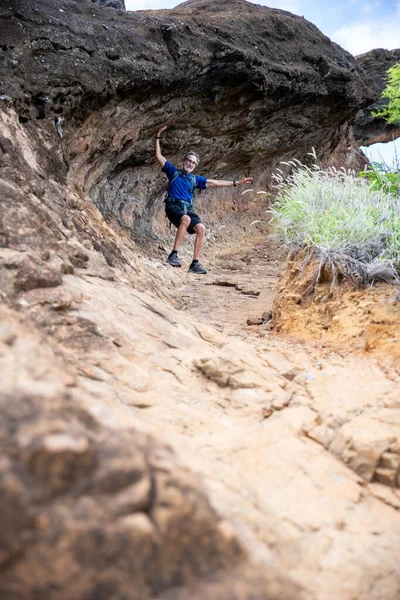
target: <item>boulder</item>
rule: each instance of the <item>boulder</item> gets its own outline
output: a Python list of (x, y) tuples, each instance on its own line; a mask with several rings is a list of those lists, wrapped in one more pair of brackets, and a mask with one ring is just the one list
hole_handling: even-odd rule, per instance
[[(303, 17), (239, 0), (216, 3), (209, 0), (190, 0), (171, 10), (118, 13), (78, 0), (62, 0), (56, 5), (50, 0), (19, 0), (2, 6), (3, 30), (0, 69), (5, 94), (13, 101), (0, 103), (5, 110), (15, 109), (22, 135), (28, 136), (23, 161), (14, 154), (12, 137), (3, 138), (9, 180), (13, 168), (26, 175), (28, 167), (39, 179), (33, 193), (49, 195), (49, 186), (43, 182), (51, 176), (63, 187), (67, 180), (86, 193), (106, 218), (125, 227), (139, 237), (155, 238), (166, 225), (153, 223), (161, 211), (166, 179), (153, 164), (153, 135), (164, 122), (169, 126), (162, 139), (162, 151), (168, 159), (179, 165), (184, 151), (191, 147), (202, 156), (200, 173), (212, 178), (230, 179), (252, 173), (261, 189), (271, 188), (270, 173), (283, 161), (295, 158), (309, 163), (313, 147), (322, 163), (358, 168), (366, 162), (355, 142), (351, 125), (358, 110), (370, 105), (379, 95), (379, 89), (351, 55), (332, 42)], [(206, 204), (215, 221), (237, 206), (239, 212), (248, 208), (251, 197), (225, 191), (217, 197), (210, 191), (198, 198), (198, 207)], [(64, 227), (70, 230), (81, 217), (64, 219)], [(33, 150), (33, 140), (42, 142)]]
[[(384, 98), (380, 98), (369, 106), (359, 110), (356, 116), (354, 128), (355, 137), (360, 145), (365, 146), (369, 146), (376, 143), (389, 142), (400, 137), (400, 125), (395, 125), (389, 124), (382, 118), (372, 117), (370, 113), (382, 110), (387, 104), (388, 100)], [(374, 81), (382, 93), (386, 86), (387, 82), (387, 70), (400, 61), (400, 49), (394, 49), (390, 51), (385, 49), (379, 48), (357, 56), (355, 57), (358, 64)]]

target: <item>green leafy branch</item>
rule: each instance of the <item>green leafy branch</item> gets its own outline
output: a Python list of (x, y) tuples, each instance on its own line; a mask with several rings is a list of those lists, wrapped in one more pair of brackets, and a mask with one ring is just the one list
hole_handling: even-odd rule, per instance
[(382, 98), (388, 98), (389, 102), (387, 106), (380, 111), (371, 113), (373, 117), (382, 117), (390, 124), (396, 125), (400, 123), (400, 63), (397, 63), (388, 69), (387, 74), (388, 78), (388, 82), (386, 87), (382, 94)]

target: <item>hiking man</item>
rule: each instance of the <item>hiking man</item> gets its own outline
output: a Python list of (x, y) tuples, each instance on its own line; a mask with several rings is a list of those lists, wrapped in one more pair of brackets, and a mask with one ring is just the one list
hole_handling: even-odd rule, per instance
[(177, 229), (173, 250), (168, 257), (167, 262), (174, 267), (181, 267), (181, 261), (178, 255), (178, 250), (187, 232), (195, 235), (193, 259), (188, 272), (205, 275), (207, 271), (199, 262), (200, 253), (203, 247), (205, 236), (205, 228), (199, 216), (193, 210), (194, 189), (206, 189), (210, 187), (234, 187), (253, 182), (252, 178), (244, 178), (239, 181), (214, 180), (193, 174), (193, 171), (200, 161), (199, 156), (193, 151), (187, 152), (183, 159), (183, 168), (179, 170), (162, 156), (160, 148), (160, 135), (168, 126), (163, 126), (156, 132), (154, 146), (155, 156), (167, 177), (169, 183), (166, 201), (166, 215), (169, 220)]

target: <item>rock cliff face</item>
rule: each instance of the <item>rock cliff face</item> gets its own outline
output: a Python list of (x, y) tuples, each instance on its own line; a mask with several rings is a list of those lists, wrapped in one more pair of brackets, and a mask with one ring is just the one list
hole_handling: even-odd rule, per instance
[[(32, 127), (45, 131), (53, 148), (45, 151), (46, 172), (62, 181), (66, 176), (91, 197), (103, 214), (133, 228), (136, 235), (152, 232), (154, 218), (158, 213), (165, 184), (153, 163), (152, 137), (157, 127), (166, 122), (169, 126), (163, 148), (164, 154), (171, 160), (179, 163), (184, 149), (192, 148), (202, 155), (201, 171), (208, 176), (229, 178), (252, 172), (265, 187), (270, 172), (280, 161), (295, 157), (304, 161), (313, 146), (323, 162), (358, 166), (364, 162), (355, 147), (350, 125), (357, 111), (377, 98), (380, 92), (350, 55), (334, 44), (305, 19), (286, 12), (249, 4), (243, 0), (231, 0), (222, 4), (199, 0), (184, 3), (174, 10), (120, 14), (79, 0), (63, 0), (56, 5), (51, 0), (19, 0), (0, 9), (3, 19), (2, 85), (26, 130)], [(62, 149), (62, 158), (50, 168), (49, 159), (55, 161), (56, 149)], [(212, 206), (213, 195), (206, 195)]]
[[(1, 4), (0, 187), (0, 366), (2, 374), (0, 405), (0, 481), (2, 488), (0, 512), (0, 596), (14, 600), (38, 597), (50, 600), (108, 598), (271, 600), (379, 600), (382, 588), (392, 598), (398, 588), (399, 496), (385, 487), (374, 491), (356, 470), (347, 468), (338, 443), (337, 459), (322, 447), (320, 425), (335, 434), (359, 409), (332, 401), (333, 413), (324, 397), (318, 410), (330, 418), (320, 419), (312, 405), (320, 388), (306, 388), (308, 371), (292, 372), (284, 355), (233, 340), (196, 319), (195, 325), (172, 307), (184, 305), (177, 274), (166, 269), (157, 246), (145, 257), (136, 242), (164, 232), (159, 218), (163, 185), (152, 157), (152, 136), (159, 125), (168, 122), (163, 153), (176, 162), (188, 145), (201, 153), (205, 173), (218, 178), (253, 172), (259, 185), (267, 184), (270, 171), (280, 160), (294, 156), (305, 161), (313, 145), (323, 161), (355, 166), (351, 122), (356, 112), (380, 94), (349, 54), (338, 48), (303, 18), (235, 0), (220, 3), (192, 0), (171, 11), (120, 13), (83, 0), (16, 0)], [(201, 201), (218, 220), (231, 207), (242, 210), (251, 204), (228, 194), (217, 202), (211, 194)], [(382, 458), (394, 461), (396, 429), (390, 428), (378, 452), (373, 453), (371, 473)], [(204, 481), (188, 469), (188, 463), (210, 480), (206, 491)], [(296, 503), (300, 481), (305, 504)], [(381, 394), (397, 386), (395, 376)], [(184, 464), (166, 441), (182, 453)], [(312, 476), (304, 468), (311, 463), (316, 473)], [(362, 459), (365, 444), (356, 445)], [(373, 397), (362, 394), (369, 407)]]
[[(371, 117), (371, 113), (382, 109), (388, 101), (384, 99), (379, 99), (371, 105), (361, 110), (357, 113), (354, 128), (355, 136), (359, 144), (368, 146), (375, 143), (383, 142), (387, 142), (400, 137), (400, 126), (389, 125), (384, 119)], [(389, 68), (400, 61), (400, 49), (389, 50), (381, 49), (375, 49), (364, 54), (357, 56), (356, 60), (360, 67), (371, 77), (382, 92), (385, 89), (387, 81), (386, 74)]]

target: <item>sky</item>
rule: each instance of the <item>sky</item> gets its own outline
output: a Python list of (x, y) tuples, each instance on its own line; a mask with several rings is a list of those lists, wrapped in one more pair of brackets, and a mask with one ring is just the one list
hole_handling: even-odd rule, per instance
[[(389, 49), (400, 48), (400, 0), (257, 0), (256, 4), (283, 9), (304, 17), (313, 23), (329, 38), (354, 55), (361, 54), (375, 48), (384, 48)], [(381, 162), (380, 157), (387, 163), (391, 164), (395, 150), (400, 158), (400, 137), (395, 143), (385, 144), (377, 144), (367, 149), (370, 160)], [(174, 0), (124, 0), (127, 11), (171, 8), (176, 6), (181, 2)], [(219, 3), (225, 0), (214, 0)]]

